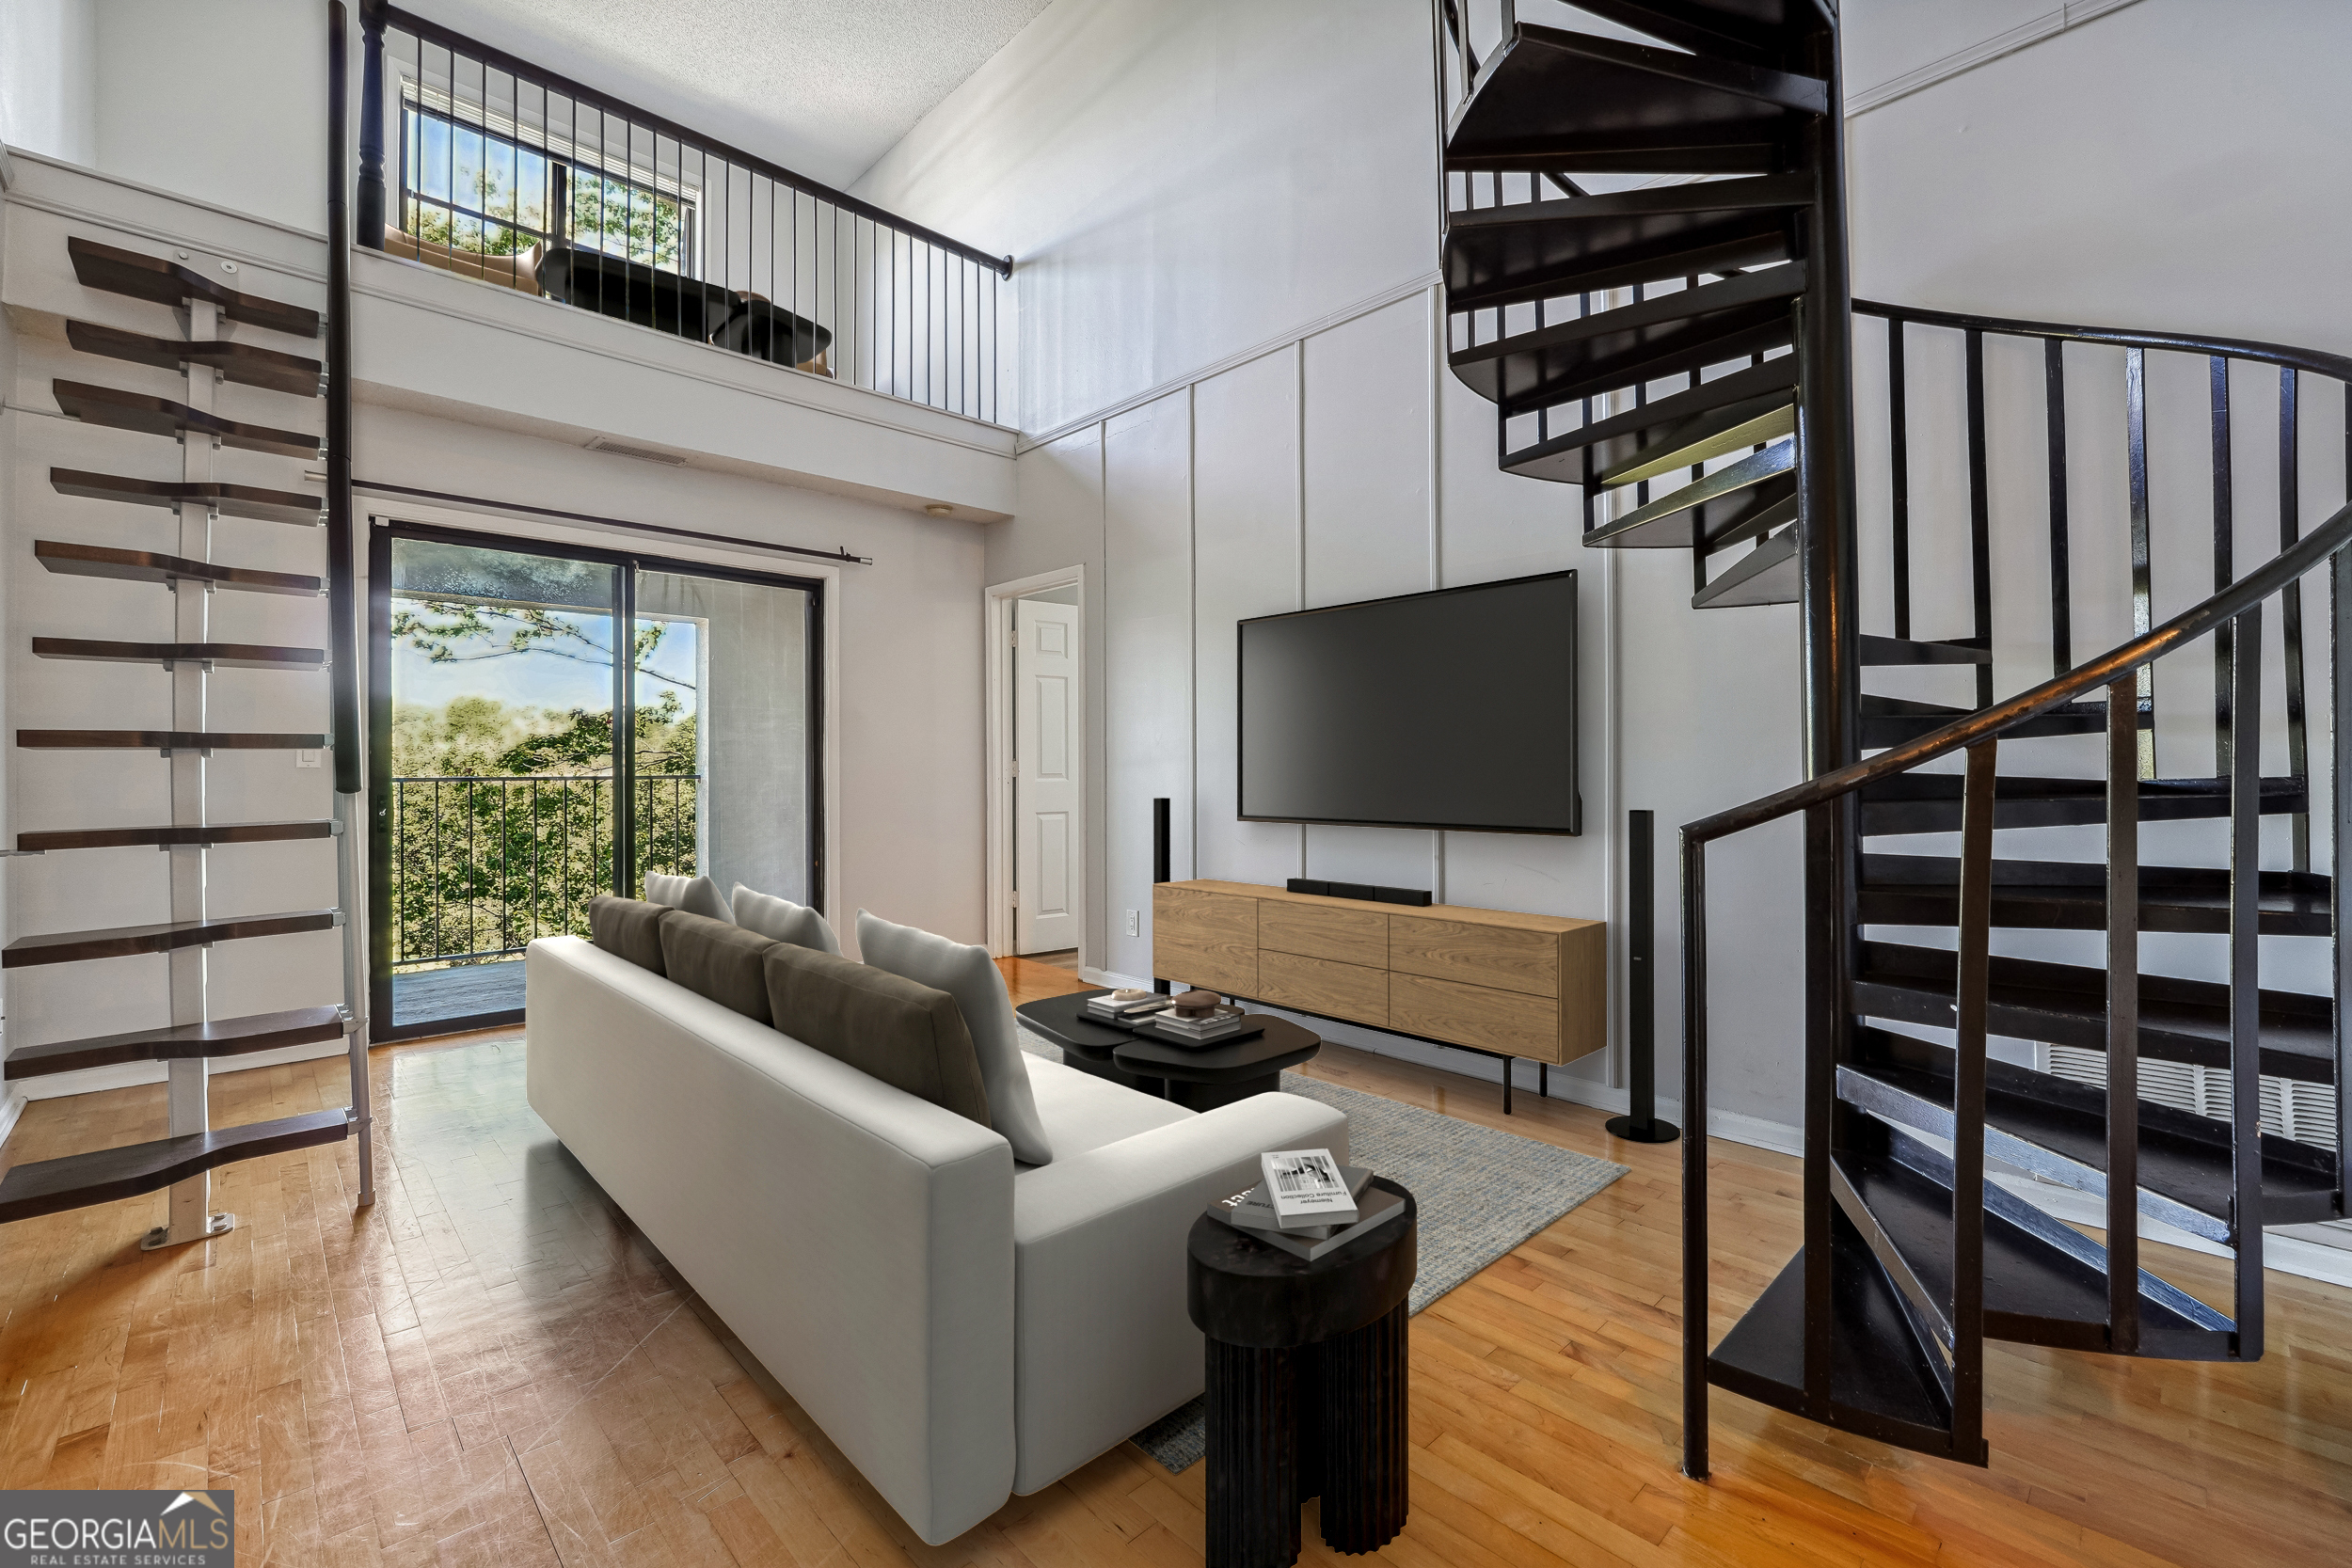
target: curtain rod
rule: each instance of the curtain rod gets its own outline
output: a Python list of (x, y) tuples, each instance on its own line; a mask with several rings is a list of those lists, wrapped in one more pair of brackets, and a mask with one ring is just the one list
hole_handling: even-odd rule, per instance
[(353, 480), (352, 488), (376, 494), (516, 514), (760, 550), (846, 563), (873, 564), (873, 558), (853, 554), (843, 547), (830, 552), (813, 548), (664, 526), (382, 483)]

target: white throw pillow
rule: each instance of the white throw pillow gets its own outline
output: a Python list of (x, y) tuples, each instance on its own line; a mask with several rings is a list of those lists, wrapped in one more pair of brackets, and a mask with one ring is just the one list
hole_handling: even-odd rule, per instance
[(818, 911), (779, 896), (758, 893), (739, 882), (733, 886), (730, 904), (736, 925), (778, 942), (838, 956), (841, 950), (832, 927)]
[(856, 928), (865, 963), (947, 993), (956, 1000), (976, 1049), (993, 1128), (1007, 1136), (1016, 1161), (1036, 1166), (1050, 1164), (1053, 1153), (1035, 1102), (1009, 999), (1001, 973), (983, 947), (961, 943), (913, 927), (894, 924), (859, 910)]
[(727, 900), (711, 878), (705, 876), (691, 878), (649, 872), (644, 877), (646, 900), (733, 924), (734, 917)]

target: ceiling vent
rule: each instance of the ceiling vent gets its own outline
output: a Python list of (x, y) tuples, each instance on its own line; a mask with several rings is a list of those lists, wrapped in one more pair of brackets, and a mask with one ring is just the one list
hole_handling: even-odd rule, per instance
[(586, 444), (586, 450), (623, 456), (670, 467), (683, 467), (687, 460), (683, 457), (673, 453), (631, 445), (599, 436)]

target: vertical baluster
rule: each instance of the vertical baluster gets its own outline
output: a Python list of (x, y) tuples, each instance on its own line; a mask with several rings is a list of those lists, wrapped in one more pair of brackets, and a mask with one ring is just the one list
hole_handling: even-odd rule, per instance
[[(1979, 648), (1992, 649), (1992, 579), (1982, 333), (1972, 327), (1965, 334), (1965, 383), (1973, 591), (1973, 630)], [(1976, 666), (1977, 705), (1981, 708), (1994, 702), (1994, 670), (1989, 660)]]
[[(2311, 865), (2308, 743), (2300, 581), (2288, 584), (2281, 593), (2283, 674), (2286, 709), (2289, 774), (2304, 781), (2307, 809), (2291, 816), (2292, 870), (2308, 873)], [(2283, 552), (2299, 538), (2298, 371), (2282, 367), (2280, 381), (2279, 547)]]
[(1804, 1414), (1816, 1421), (1830, 1421), (1836, 1301), (1834, 1269), (1833, 1133), (1836, 1114), (1837, 1019), (1847, 1006), (1840, 963), (1820, 961), (1821, 953), (1838, 954), (1852, 936), (1844, 923), (1841, 900), (1843, 843), (1836, 801), (1805, 810), (1805, 887), (1815, 891), (1804, 914), (1808, 964), (1803, 1132), (1804, 1164), (1801, 1175), (1804, 1247)]
[(1894, 637), (1908, 641), (1912, 626), (1910, 526), (1908, 483), (1907, 379), (1905, 365), (1905, 324), (1899, 316), (1889, 316), (1887, 324), (1888, 376)]
[[(2152, 627), (2152, 582), (2146, 436), (2145, 350), (2134, 346), (2125, 350), (2127, 451), (2134, 636), (2146, 634)], [(2142, 664), (2136, 676), (2137, 722), (2141, 726), (2138, 740), (2138, 776), (2144, 779), (2155, 778), (2153, 664)]]
[(1682, 1370), (1683, 1475), (1704, 1481), (1708, 1474), (1708, 1265), (1707, 1174), (1708, 1170), (1706, 845), (1684, 834), (1681, 846), (1684, 1069), (1683, 1072), (1684, 1137), (1682, 1150)]
[[(2233, 525), (2229, 362), (2225, 356), (2209, 356), (2214, 590), (2217, 594), (2233, 580)], [(2214, 641), (2217, 774), (2227, 776), (2232, 770), (2229, 745), (2234, 731), (2229, 705), (2233, 680), (2233, 627), (2226, 626), (2217, 629)]]
[(2233, 1241), (2236, 1249), (2235, 1310), (2238, 1357), (2252, 1361), (2264, 1353), (2259, 1045), (2259, 784), (2261, 647), (2259, 606), (2242, 611), (2233, 637), (2231, 774), (2230, 922), (2230, 1056), (2233, 1095)]
[(2137, 1111), (2138, 910), (2138, 798), (2136, 761), (2137, 725), (2133, 680), (2120, 677), (2107, 688), (2106, 1085), (2106, 1221), (2109, 1278), (2109, 1351), (2119, 1354), (2136, 1354), (2138, 1342), (2137, 1155)]
[(2071, 671), (2071, 571), (2063, 341), (2058, 338), (2044, 339), (2045, 400), (2049, 478), (2048, 499), (2053, 665), (2053, 676)]
[[(1646, 506), (1650, 499), (1650, 483), (1644, 479), (1636, 484), (1635, 507)], [(1646, 384), (1636, 384), (1632, 388), (1632, 406), (1639, 408), (1646, 405)], [(1645, 285), (1636, 282), (1631, 289), (1631, 300), (1634, 305), (1643, 304), (1645, 297)], [(1703, 535), (1694, 517), (1692, 534), (1694, 547), (1702, 542)]]
[(1952, 1236), (1953, 1414), (1952, 1458), (1979, 1464), (1982, 1457), (1983, 1329), (1984, 1130), (1992, 854), (1998, 740), (1990, 738), (1967, 748), (1960, 866), (1956, 1003)]
[[(2346, 1007), (2352, 1004), (2352, 942), (2345, 940), (2344, 890), (2352, 871), (2352, 722), (2347, 722), (2347, 681), (2352, 681), (2352, 551), (2339, 551), (2329, 562), (2328, 620), (2330, 766), (2329, 867), (2331, 878), (2331, 958), (2337, 1132), (2337, 1207), (2339, 1214), (2352, 1213), (2352, 1023), (2347, 1023)], [(2352, 458), (2352, 387), (2346, 387), (2346, 455)]]

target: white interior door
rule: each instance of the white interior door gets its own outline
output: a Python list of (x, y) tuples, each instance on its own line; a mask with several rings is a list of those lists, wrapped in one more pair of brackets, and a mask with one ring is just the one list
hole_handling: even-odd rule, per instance
[(1078, 607), (1022, 599), (1014, 603), (1014, 778), (1015, 954), (1059, 952), (1079, 946), (1083, 878), (1080, 803)]

